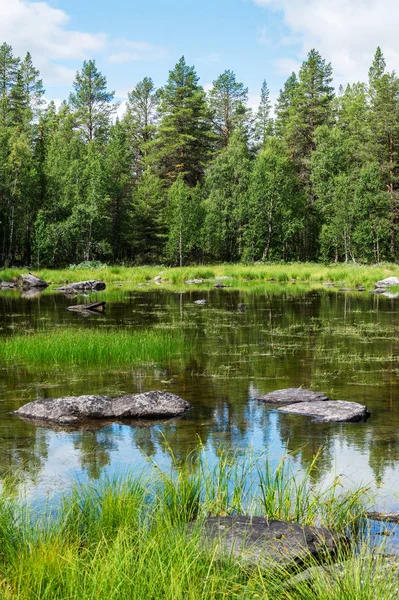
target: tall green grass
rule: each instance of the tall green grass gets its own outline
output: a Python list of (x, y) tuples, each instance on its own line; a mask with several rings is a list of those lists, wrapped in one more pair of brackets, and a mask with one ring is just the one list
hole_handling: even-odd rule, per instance
[(185, 355), (186, 345), (184, 336), (179, 329), (164, 330), (160, 329), (130, 331), (126, 330), (84, 329), (62, 328), (48, 332), (38, 332), (12, 336), (3, 338), (0, 347), (0, 361), (10, 366), (15, 365), (33, 365), (37, 368), (46, 368), (53, 365), (64, 366), (86, 366), (105, 365), (111, 367), (126, 367), (149, 364), (158, 364), (165, 365)]
[[(161, 276), (165, 282), (181, 284), (190, 279), (198, 279), (213, 280), (219, 277), (226, 276), (230, 277), (235, 281), (264, 281), (273, 280), (280, 283), (294, 280), (299, 282), (314, 283), (331, 282), (348, 286), (364, 285), (373, 287), (376, 281), (392, 275), (399, 276), (399, 266), (394, 264), (364, 265), (350, 264), (346, 265), (340, 264), (325, 265), (316, 263), (279, 263), (275, 264), (235, 265), (230, 264), (173, 268), (161, 266), (128, 267), (122, 266), (105, 266), (101, 268), (81, 268), (77, 270), (65, 269), (41, 269), (33, 272), (53, 285), (59, 285), (78, 280), (95, 279), (103, 280), (109, 284), (123, 281), (137, 283), (150, 282), (157, 276)], [(0, 280), (10, 281), (28, 269), (13, 269), (0, 270)]]
[[(209, 515), (221, 515), (238, 513), (263, 515), (273, 518), (281, 513), (280, 502), (282, 491), (278, 491), (283, 471), (288, 481), (294, 474), (288, 458), (274, 471), (267, 457), (238, 456), (221, 454), (219, 465), (212, 468), (199, 452), (168, 474), (161, 473), (155, 466), (152, 475), (145, 477), (125, 476), (106, 481), (96, 487), (89, 485), (77, 486), (61, 500), (56, 511), (50, 504), (39, 510), (28, 509), (3, 495), (0, 499), (0, 597), (6, 599), (81, 600), (102, 598), (124, 600), (163, 599), (178, 600), (266, 598), (313, 598), (301, 594), (305, 584), (296, 585), (295, 595), (288, 595), (287, 581), (293, 574), (272, 564), (264, 569), (242, 567), (232, 558), (218, 556), (215, 547), (203, 545), (200, 525), (189, 532), (184, 524), (195, 519), (199, 523)], [(335, 484), (322, 492), (311, 485), (310, 471), (306, 471), (295, 491), (298, 495), (311, 497), (310, 501), (302, 499), (297, 505), (302, 507), (299, 513), (290, 515), (296, 520), (313, 524), (329, 524), (335, 531), (357, 531), (367, 497), (365, 490), (352, 491), (353, 503), (358, 509), (342, 521), (343, 511), (335, 508), (340, 501)], [(251, 480), (251, 473), (269, 473), (261, 485), (269, 487), (267, 504), (257, 486), (259, 479)], [(287, 486), (285, 502), (289, 503), (294, 488)], [(324, 585), (326, 595), (315, 598), (332, 598)], [(320, 510), (308, 509), (320, 505)]]

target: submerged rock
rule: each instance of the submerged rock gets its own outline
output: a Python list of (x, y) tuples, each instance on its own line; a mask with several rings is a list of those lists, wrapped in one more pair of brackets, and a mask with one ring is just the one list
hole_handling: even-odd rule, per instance
[(375, 288), (383, 288), (395, 285), (399, 285), (399, 279), (396, 277), (392, 276), (385, 279), (379, 281), (375, 283)]
[(178, 396), (168, 392), (158, 391), (152, 391), (141, 394), (129, 394), (114, 398), (99, 395), (71, 396), (52, 399), (43, 399), (26, 404), (13, 413), (26, 419), (55, 422), (61, 424), (74, 424), (92, 419), (112, 420), (119, 419), (158, 419), (182, 416), (192, 405)]
[(303, 526), (295, 523), (291, 523), (259, 517), (237, 516), (227, 516), (225, 517), (210, 517), (200, 526), (195, 523), (190, 524), (191, 531), (197, 531), (197, 526), (200, 535), (209, 546), (216, 543), (217, 547), (216, 551), (219, 556), (234, 557), (242, 566), (265, 567), (276, 564), (286, 567), (292, 565), (306, 563), (310, 558), (322, 560), (336, 554), (340, 547), (348, 546), (348, 540), (345, 536), (333, 533), (324, 528)]
[(61, 291), (66, 293), (70, 293), (76, 291), (101, 291), (106, 289), (106, 283), (96, 280), (89, 280), (85, 281), (72, 283), (68, 283), (66, 286), (55, 288), (57, 291)]
[(285, 404), (306, 403), (326, 401), (329, 399), (322, 393), (299, 388), (286, 388), (288, 389), (277, 390), (261, 396), (256, 400), (270, 404)]
[(25, 275), (21, 275), (19, 278), (19, 282), (23, 289), (38, 288), (44, 288), (48, 287), (49, 284), (45, 281), (29, 273)]
[(355, 422), (366, 421), (370, 414), (366, 406), (356, 402), (352, 402), (336, 400), (337, 401), (306, 402), (285, 406), (278, 409), (279, 411), (283, 412), (315, 417), (315, 420), (323, 422)]

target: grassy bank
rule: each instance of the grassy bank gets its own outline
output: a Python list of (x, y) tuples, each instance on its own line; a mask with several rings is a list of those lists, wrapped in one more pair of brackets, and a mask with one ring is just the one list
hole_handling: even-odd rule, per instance
[(310, 474), (315, 464), (299, 479), (292, 469), (289, 457), (273, 470), (267, 457), (254, 458), (222, 455), (217, 467), (209, 468), (200, 452), (188, 458), (187, 463), (169, 475), (162, 474), (154, 465), (153, 474), (144, 478), (130, 476), (102, 483), (101, 487), (77, 487), (62, 500), (55, 512), (49, 506), (34, 512), (3, 496), (0, 502), (0, 596), (6, 600), (138, 599), (192, 600), (213, 599), (321, 599), (391, 599), (396, 580), (384, 568), (383, 561), (376, 560), (365, 550), (359, 553), (354, 548), (340, 558), (352, 558), (345, 573), (337, 579), (317, 570), (311, 586), (305, 581), (287, 587), (287, 582), (297, 571), (286, 571), (271, 564), (264, 568), (240, 566), (232, 557), (219, 557), (215, 547), (205, 547), (198, 526), (190, 535), (184, 525), (195, 519), (199, 525), (208, 515), (247, 514), (327, 526), (335, 531), (350, 533), (355, 539), (362, 525), (367, 492), (363, 490), (343, 493), (338, 479), (330, 488), (322, 490), (312, 485)]
[[(161, 266), (143, 267), (133, 267), (113, 266), (90, 269), (85, 268), (53, 270), (49, 269), (43, 269), (32, 272), (54, 285), (60, 285), (66, 282), (91, 279), (99, 279), (109, 283), (127, 282), (142, 283), (151, 281), (159, 274), (166, 282), (180, 284), (187, 280), (194, 279), (214, 279), (220, 277), (230, 277), (235, 281), (267, 281), (286, 282), (295, 280), (299, 282), (316, 283), (330, 282), (349, 286), (364, 285), (373, 287), (375, 281), (392, 275), (399, 276), (399, 265), (385, 264), (371, 266), (350, 264), (346, 265), (342, 264), (325, 265), (313, 263), (286, 263), (265, 265), (224, 265), (169, 268)], [(9, 281), (24, 272), (23, 268), (0, 270), (0, 280)]]
[(101, 329), (84, 329), (62, 328), (47, 332), (38, 332), (16, 335), (2, 339), (0, 347), (0, 361), (8, 365), (32, 365), (36, 368), (46, 368), (53, 366), (87, 366), (106, 365), (112, 367), (128, 367), (158, 364), (165, 366), (185, 355), (186, 346), (184, 336), (179, 329), (175, 328), (165, 330), (159, 329), (127, 331), (123, 330), (112, 331)]

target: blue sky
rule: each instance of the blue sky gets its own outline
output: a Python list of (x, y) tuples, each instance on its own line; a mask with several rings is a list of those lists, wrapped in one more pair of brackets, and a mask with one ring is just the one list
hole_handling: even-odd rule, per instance
[(249, 87), (251, 105), (256, 106), (262, 79), (267, 78), (273, 99), (292, 70), (297, 70), (311, 47), (315, 47), (333, 64), (337, 84), (364, 78), (377, 45), (381, 45), (391, 69), (399, 67), (399, 40), (395, 24), (399, 19), (399, 3), (395, 0), (274, 0), (136, 0), (122, 0), (112, 3), (107, 0), (0, 0), (0, 40), (12, 44), (16, 54), (21, 55), (30, 49), (36, 65), (41, 69), (48, 98), (67, 98), (75, 74), (85, 58), (95, 58), (100, 69), (107, 77), (110, 89), (114, 90), (122, 101), (129, 90), (145, 75), (151, 76), (157, 85), (164, 84), (169, 71), (183, 53), (189, 63), (195, 65), (203, 85), (208, 89), (214, 79), (225, 69), (234, 69), (239, 80)]

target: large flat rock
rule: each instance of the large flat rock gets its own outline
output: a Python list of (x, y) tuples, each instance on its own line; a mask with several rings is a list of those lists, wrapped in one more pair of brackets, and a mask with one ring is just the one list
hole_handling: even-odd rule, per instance
[(62, 292), (69, 293), (77, 291), (101, 291), (106, 289), (106, 285), (104, 282), (96, 280), (88, 280), (79, 282), (69, 283), (65, 286), (60, 287), (55, 289)]
[(99, 395), (71, 396), (52, 399), (43, 399), (26, 404), (17, 410), (15, 414), (25, 419), (30, 419), (38, 421), (48, 421), (60, 424), (75, 424), (92, 419), (110, 420), (127, 419), (162, 419), (181, 416), (192, 407), (187, 401), (172, 393), (159, 391), (152, 391), (146, 393), (125, 395), (114, 398)]
[(389, 287), (395, 285), (399, 285), (399, 280), (396, 276), (392, 276), (385, 279), (379, 281), (375, 283), (375, 288), (384, 288)]
[[(207, 545), (216, 543), (218, 556), (235, 557), (243, 566), (264, 567), (274, 563), (283, 566), (306, 563), (310, 557), (321, 559), (335, 554), (339, 548), (348, 544), (346, 537), (323, 528), (303, 526), (298, 524), (266, 519), (262, 517), (232, 516), (224, 517), (211, 517), (206, 520), (199, 530), (199, 534)], [(189, 524), (192, 530), (197, 531), (197, 524)]]
[(294, 404), (282, 407), (278, 409), (279, 411), (289, 413), (314, 417), (317, 421), (326, 422), (353, 422), (366, 421), (370, 414), (366, 406), (356, 402), (352, 402), (336, 400), (336, 401), (307, 402), (298, 404)]
[(256, 400), (270, 404), (293, 404), (307, 402), (305, 403), (314, 402), (326, 401), (329, 399), (323, 393), (299, 388), (286, 388), (288, 389), (277, 390), (261, 396)]
[(19, 278), (19, 282), (23, 289), (40, 288), (44, 288), (48, 287), (49, 284), (45, 281), (29, 273), (27, 274), (21, 275)]

